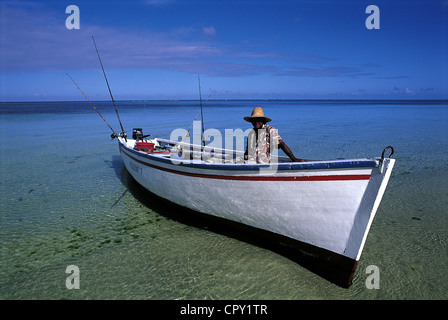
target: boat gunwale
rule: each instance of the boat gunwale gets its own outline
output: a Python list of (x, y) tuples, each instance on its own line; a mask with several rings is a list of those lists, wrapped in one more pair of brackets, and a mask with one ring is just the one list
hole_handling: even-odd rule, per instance
[(120, 151), (122, 147), (127, 151), (139, 157), (142, 157), (152, 161), (188, 168), (227, 171), (248, 171), (250, 172), (264, 170), (262, 169), (268, 170), (274, 168), (280, 172), (284, 172), (310, 170), (331, 170), (340, 169), (375, 168), (379, 167), (380, 162), (380, 158), (367, 158), (351, 159), (329, 160), (312, 160), (304, 162), (295, 162), (264, 164), (256, 164), (214, 163), (207, 163), (201, 160), (186, 160), (181, 158), (175, 159), (154, 153), (153, 154), (135, 150), (119, 140)]

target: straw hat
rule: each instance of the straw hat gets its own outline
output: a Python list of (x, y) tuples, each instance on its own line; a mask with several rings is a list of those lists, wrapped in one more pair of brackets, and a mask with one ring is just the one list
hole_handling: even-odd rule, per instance
[(272, 121), (271, 120), (271, 119), (267, 117), (265, 117), (263, 109), (260, 107), (258, 106), (254, 108), (250, 117), (244, 117), (244, 121), (245, 120), (249, 122), (250, 122), (255, 118), (264, 118), (266, 122)]

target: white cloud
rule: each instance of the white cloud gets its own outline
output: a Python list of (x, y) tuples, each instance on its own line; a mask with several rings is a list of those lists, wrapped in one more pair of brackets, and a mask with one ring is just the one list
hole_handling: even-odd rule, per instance
[(210, 27), (204, 27), (202, 28), (202, 32), (205, 36), (210, 37), (215, 37), (216, 35), (216, 31), (214, 27), (212, 26), (208, 26)]
[[(186, 40), (182, 36), (174, 37), (168, 33), (157, 33), (146, 30), (141, 30), (90, 25), (82, 22), (79, 30), (68, 30), (65, 26), (65, 17), (49, 11), (31, 11), (21, 8), (12, 8), (3, 6), (2, 33), (0, 40), (0, 70), (4, 72), (39, 71), (62, 71), (94, 69), (98, 67), (98, 61), (92, 40), (92, 35), (94, 36), (105, 67), (109, 68), (170, 68), (184, 65), (220, 55), (221, 51), (203, 40)], [(213, 34), (214, 29), (207, 28), (208, 34)]]
[(340, 76), (354, 78), (371, 74), (358, 67), (336, 65), (334, 59), (307, 53), (288, 53), (277, 51), (252, 51), (243, 46), (234, 47), (220, 43), (216, 45), (210, 40), (216, 36), (217, 32), (214, 26), (199, 27), (195, 26), (178, 27), (170, 32), (156, 32), (144, 29), (134, 29), (119, 27), (94, 25), (82, 22), (79, 30), (68, 30), (65, 26), (66, 15), (57, 12), (36, 8), (29, 10), (27, 8), (3, 6), (2, 35), (0, 39), (0, 71), (7, 72), (39, 71), (68, 72), (76, 70), (98, 70), (98, 60), (92, 40), (94, 35), (105, 69), (148, 69), (153, 68), (222, 77), (236, 77), (266, 74), (291, 77), (335, 77)]

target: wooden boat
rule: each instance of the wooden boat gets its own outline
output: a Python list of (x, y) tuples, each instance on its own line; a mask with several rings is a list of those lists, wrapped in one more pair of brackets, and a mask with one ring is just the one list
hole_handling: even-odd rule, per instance
[[(112, 131), (112, 138), (118, 138), (120, 151), (126, 168), (136, 181), (149, 191), (162, 198), (189, 209), (241, 225), (259, 231), (272, 240), (292, 249), (298, 259), (309, 268), (341, 286), (349, 286), (352, 282), (369, 230), (388, 183), (395, 161), (392, 157), (394, 148), (387, 147), (380, 158), (322, 161), (311, 161), (296, 163), (277, 156), (272, 165), (245, 163), (241, 152), (214, 148), (157, 138), (145, 141), (141, 129), (134, 129), (133, 139), (127, 139), (107, 79), (95, 41), (92, 37), (122, 132), (117, 134), (73, 79), (69, 77)], [(388, 148), (392, 149), (390, 156), (386, 158), (385, 153)]]
[[(231, 150), (224, 150), (158, 138), (143, 141), (138, 135), (130, 139), (118, 138), (120, 152), (127, 170), (137, 182), (152, 193), (183, 207), (259, 231), (263, 235), (290, 250), (302, 265), (340, 286), (350, 286), (371, 225), (389, 180), (395, 161), (392, 147), (385, 148), (381, 157), (373, 158), (325, 161), (289, 162), (288, 158), (278, 157), (277, 163), (271, 165), (246, 163), (242, 157), (243, 153)], [(390, 157), (385, 157), (386, 149), (391, 149)]]

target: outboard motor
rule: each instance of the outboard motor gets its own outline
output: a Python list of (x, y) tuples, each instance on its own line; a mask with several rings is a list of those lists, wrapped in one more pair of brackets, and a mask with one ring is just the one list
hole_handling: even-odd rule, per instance
[(139, 140), (143, 141), (143, 139), (150, 136), (150, 134), (146, 135), (143, 135), (143, 130), (140, 128), (134, 128), (132, 137), (137, 141)]
[(134, 128), (133, 130), (133, 134), (132, 136), (134, 140), (143, 140), (143, 133), (142, 128)]
[(142, 151), (148, 153), (152, 153), (154, 150), (154, 143), (146, 142), (148, 141), (143, 141), (143, 139), (150, 136), (151, 135), (143, 135), (143, 132), (141, 128), (134, 128), (133, 130), (133, 134), (132, 136), (136, 141), (134, 149), (138, 151)]

